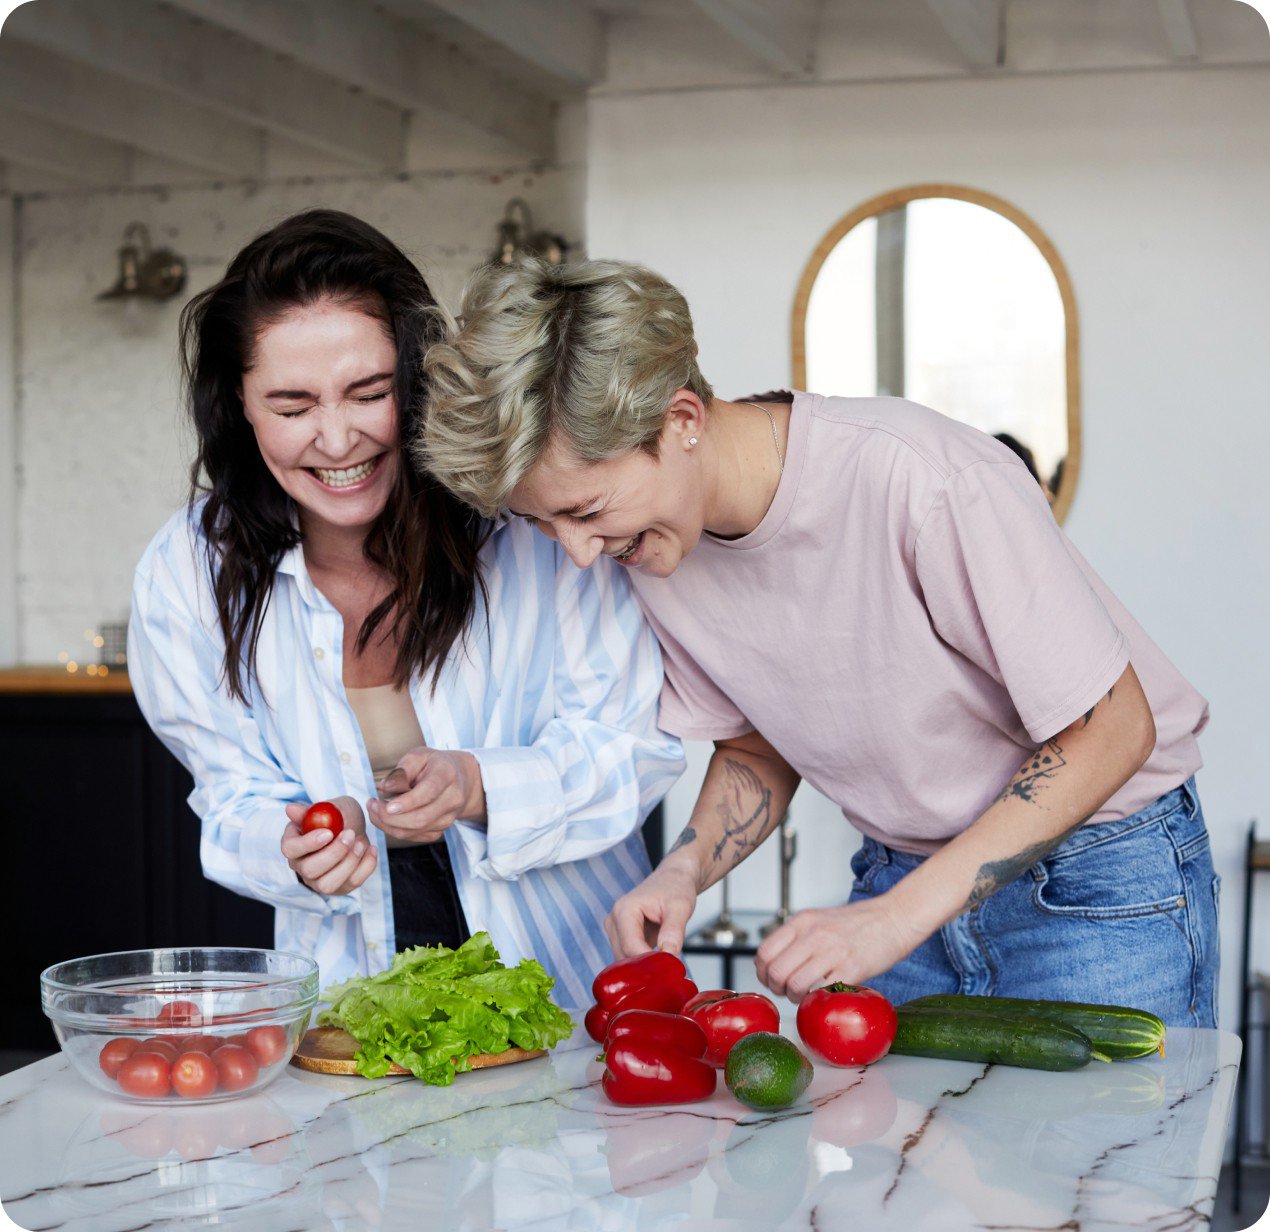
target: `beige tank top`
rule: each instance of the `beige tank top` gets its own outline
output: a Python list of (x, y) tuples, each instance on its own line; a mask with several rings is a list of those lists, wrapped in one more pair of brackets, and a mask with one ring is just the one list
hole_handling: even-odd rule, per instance
[[(408, 692), (389, 684), (365, 688), (346, 687), (346, 695), (357, 719), (372, 768), (377, 790), (383, 779), (394, 769), (402, 754), (424, 744), (424, 737)], [(410, 842), (389, 836), (385, 838), (389, 847), (411, 846)]]

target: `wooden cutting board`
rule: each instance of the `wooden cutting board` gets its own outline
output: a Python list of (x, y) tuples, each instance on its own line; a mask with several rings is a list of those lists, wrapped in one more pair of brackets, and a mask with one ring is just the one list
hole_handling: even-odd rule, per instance
[[(318, 1027), (308, 1029), (290, 1063), (302, 1069), (325, 1074), (357, 1075), (355, 1056), (359, 1047), (355, 1039), (342, 1029), (330, 1027)], [(544, 1055), (546, 1050), (526, 1050), (511, 1048), (504, 1052), (495, 1054), (475, 1054), (468, 1059), (472, 1069), (495, 1067), (532, 1059)], [(407, 1075), (410, 1071), (394, 1063), (390, 1064), (389, 1075)]]

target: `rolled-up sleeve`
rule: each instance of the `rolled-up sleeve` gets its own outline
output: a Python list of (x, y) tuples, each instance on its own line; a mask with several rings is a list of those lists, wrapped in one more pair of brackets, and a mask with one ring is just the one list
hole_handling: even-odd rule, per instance
[(544, 620), (554, 607), (555, 634), (548, 706), (529, 706), (544, 719), (520, 746), (469, 749), (480, 764), (487, 805), (487, 822), (482, 826), (462, 822), (456, 827), (476, 874), (487, 879), (512, 880), (529, 869), (589, 858), (622, 842), (636, 830), (682, 772), (685, 760), (680, 742), (657, 727), (657, 705), (663, 677), (659, 647), (630, 592), (628, 581), (605, 559), (588, 570), (578, 570), (557, 546), (553, 594), (544, 598)]
[(220, 680), (224, 646), (190, 610), (199, 601), (190, 592), (189, 580), (153, 558), (141, 562), (134, 586), (128, 645), (129, 673), (137, 701), (152, 730), (193, 776), (195, 787), (187, 801), (202, 823), (200, 853), (205, 876), (231, 890), (278, 907), (324, 914), (350, 914), (361, 910), (357, 895), (322, 896), (300, 882), (282, 854), (279, 842), (286, 824), (284, 804), (306, 799), (301, 785), (288, 777), (265, 745), (259, 725), (250, 708), (232, 699)]

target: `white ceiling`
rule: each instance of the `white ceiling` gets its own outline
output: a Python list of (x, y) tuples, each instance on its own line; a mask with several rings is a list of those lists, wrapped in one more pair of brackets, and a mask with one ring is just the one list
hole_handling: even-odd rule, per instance
[(0, 38), (0, 185), (14, 191), (347, 171), (400, 172), (445, 162), (466, 149), (519, 164), (553, 162), (559, 110), (594, 93), (768, 83), (1171, 67), (1188, 69), (1247, 63), (1270, 64), (1270, 37), (1256, 11), (1237, 0), (32, 0), (11, 14)]

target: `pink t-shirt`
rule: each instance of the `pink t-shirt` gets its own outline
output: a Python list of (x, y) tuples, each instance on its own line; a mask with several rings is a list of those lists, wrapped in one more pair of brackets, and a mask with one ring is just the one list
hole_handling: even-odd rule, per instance
[(1147, 763), (1090, 821), (1129, 816), (1187, 779), (1202, 764), (1195, 736), (1207, 722), (1207, 706), (1062, 534), (1036, 481), (1010, 450), (977, 430), (904, 399), (845, 399), (798, 393), (794, 396), (784, 473), (770, 509), (754, 532), (731, 542), (706, 535), (670, 578), (659, 579), (631, 570), (635, 591), (663, 645), (666, 673), (660, 720), (664, 729), (687, 738), (720, 739), (756, 729), (860, 831), (898, 849), (927, 855), (968, 826), (993, 802), (1031, 751), (1091, 709), (1132, 661), (1154, 715), (1158, 742)]

